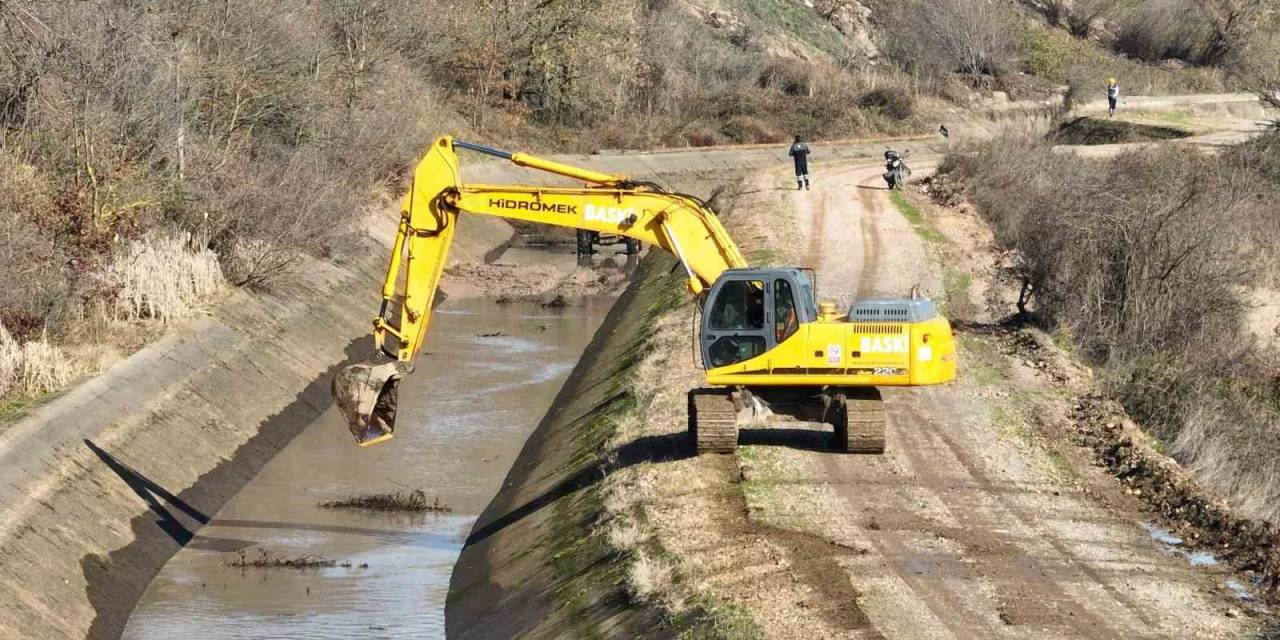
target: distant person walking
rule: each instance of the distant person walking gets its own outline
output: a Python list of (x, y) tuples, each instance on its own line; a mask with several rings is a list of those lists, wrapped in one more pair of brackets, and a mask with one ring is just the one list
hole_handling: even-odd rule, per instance
[(801, 188), (809, 190), (809, 180), (807, 160), (811, 150), (805, 145), (800, 135), (794, 137), (794, 142), (791, 146), (788, 153), (793, 159), (798, 191)]
[(1117, 108), (1118, 102), (1120, 95), (1120, 86), (1115, 78), (1109, 78), (1106, 91), (1109, 107), (1109, 117), (1113, 117)]

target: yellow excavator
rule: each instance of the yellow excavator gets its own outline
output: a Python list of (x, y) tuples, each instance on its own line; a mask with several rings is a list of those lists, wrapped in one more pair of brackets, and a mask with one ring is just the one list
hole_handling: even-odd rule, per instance
[[(831, 303), (816, 304), (811, 270), (795, 268), (751, 268), (710, 207), (693, 196), (668, 192), (655, 184), (570, 166), (521, 153), (509, 153), (444, 137), (436, 140), (415, 168), (409, 193), (405, 196), (383, 288), (381, 309), (374, 322), (375, 354), (371, 360), (342, 369), (333, 381), (334, 398), (358, 444), (366, 446), (390, 439), (394, 433), (398, 385), (413, 370), (423, 345), (433, 301), (461, 213), (497, 216), (627, 238), (668, 251), (683, 265), (688, 288), (702, 310), (698, 342), (708, 387), (688, 392), (688, 427), (698, 453), (728, 453), (736, 447), (739, 425), (780, 420), (830, 423), (834, 428), (834, 448), (848, 452), (882, 453), (885, 446), (885, 418), (878, 387), (933, 385), (954, 380), (957, 367), (951, 324), (925, 298), (881, 298), (858, 301), (844, 314)], [(460, 181), (457, 151), (468, 150), (586, 183), (582, 188), (471, 184)]]

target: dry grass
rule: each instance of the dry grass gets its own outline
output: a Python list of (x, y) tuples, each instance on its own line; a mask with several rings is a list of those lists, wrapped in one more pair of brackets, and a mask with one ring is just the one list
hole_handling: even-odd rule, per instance
[[(677, 615), (687, 610), (696, 595), (690, 587), (682, 586), (677, 577), (690, 570), (664, 551), (646, 510), (670, 497), (666, 495), (668, 479), (658, 465), (643, 463), (624, 468), (608, 476), (602, 483), (604, 515), (601, 524), (611, 547), (623, 555), (626, 566), (626, 590), (640, 602), (657, 603)], [(696, 382), (697, 370), (687, 365), (688, 311), (680, 310), (663, 315), (656, 323), (644, 358), (634, 367), (629, 384), (637, 400), (636, 408), (619, 419), (609, 447), (616, 449), (645, 436), (666, 434), (683, 427), (685, 401), (684, 392)]]
[(632, 520), (620, 518), (608, 531), (608, 539), (611, 546), (620, 551), (629, 552), (637, 550), (645, 542), (649, 539), (649, 535), (641, 525)]
[(639, 551), (634, 554), (632, 563), (628, 573), (628, 585), (632, 594), (641, 602), (663, 601), (674, 585), (675, 570), (670, 562), (648, 554), (643, 551)]
[(18, 343), (4, 327), (0, 325), (0, 398), (14, 395), (32, 397), (55, 391), (69, 383), (77, 374), (77, 368), (61, 349), (49, 343), (46, 335), (42, 335), (39, 339)]
[(104, 282), (115, 291), (113, 314), (116, 319), (127, 321), (153, 319), (165, 322), (188, 318), (197, 314), (203, 305), (224, 289), (225, 284), (216, 254), (203, 247), (194, 247), (190, 234), (148, 235), (132, 243), (116, 256), (103, 275)]
[(1234, 507), (1248, 517), (1264, 519), (1274, 523), (1280, 522), (1280, 459), (1274, 455), (1274, 443), (1279, 435), (1274, 413), (1248, 403), (1226, 408), (1223, 403), (1209, 401), (1195, 406), (1184, 421), (1170, 450), (1175, 456), (1186, 461), (1195, 477), (1218, 494), (1230, 496)]

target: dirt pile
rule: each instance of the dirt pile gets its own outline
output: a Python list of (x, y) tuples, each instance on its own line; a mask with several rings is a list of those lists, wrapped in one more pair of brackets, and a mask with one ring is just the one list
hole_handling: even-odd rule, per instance
[(1093, 449), (1099, 462), (1126, 485), (1192, 546), (1211, 552), (1252, 579), (1264, 597), (1275, 603), (1280, 585), (1280, 532), (1266, 522), (1244, 518), (1234, 513), (1230, 505), (1206, 492), (1196, 484), (1187, 470), (1155, 448), (1152, 438), (1140, 430), (1127, 416), (1118, 404), (1100, 395), (1086, 395), (1077, 399), (1072, 414), (1079, 442)]
[(1055, 144), (1075, 145), (1095, 145), (1173, 140), (1191, 137), (1193, 132), (1178, 128), (1085, 116), (1068, 120), (1059, 125), (1050, 137)]

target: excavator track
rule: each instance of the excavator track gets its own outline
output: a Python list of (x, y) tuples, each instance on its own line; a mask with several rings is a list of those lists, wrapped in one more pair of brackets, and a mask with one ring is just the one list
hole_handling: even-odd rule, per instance
[(731, 394), (728, 390), (714, 389), (696, 389), (688, 392), (688, 426), (697, 454), (712, 453), (733, 453), (737, 445), (738, 432), (736, 423), (737, 413)]
[(836, 395), (836, 402), (843, 401), (843, 411), (837, 411), (833, 421), (835, 429), (836, 446), (849, 453), (882, 454), (886, 446), (886, 421), (884, 408), (878, 388), (856, 388)]

